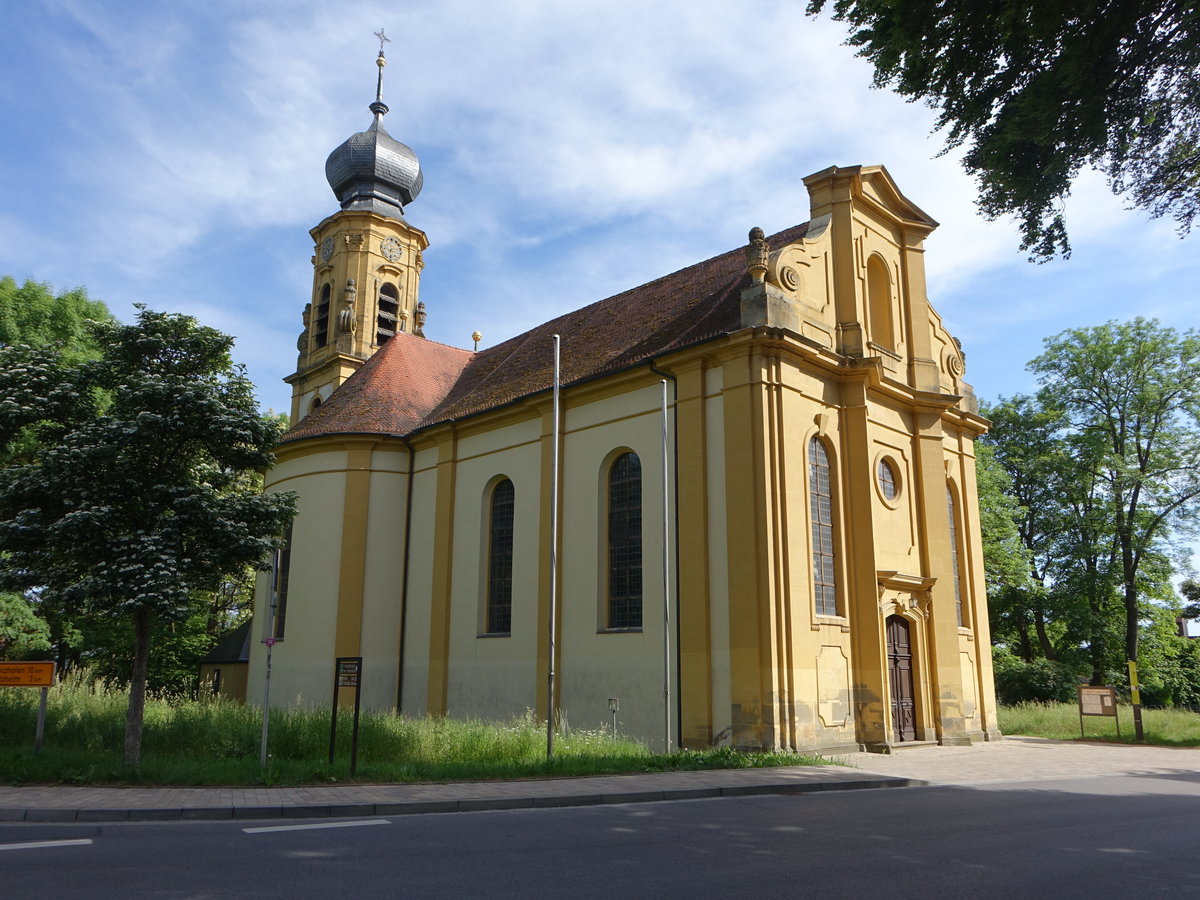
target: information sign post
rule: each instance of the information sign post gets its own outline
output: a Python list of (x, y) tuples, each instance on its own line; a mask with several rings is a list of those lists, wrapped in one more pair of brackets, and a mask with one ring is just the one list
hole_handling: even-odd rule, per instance
[(1140, 695), (1140, 687), (1138, 679), (1137, 666), (1135, 661), (1129, 660), (1127, 663), (1129, 675), (1132, 708), (1135, 731), (1135, 737), (1136, 741), (1142, 741), (1144, 737), (1142, 718), (1142, 707)]
[(54, 683), (56, 663), (52, 661), (33, 661), (29, 662), (0, 662), (0, 686), (15, 687), (39, 687), (41, 691), (35, 733), (34, 753), (40, 751), (43, 742), (48, 690)]
[(338, 657), (335, 662), (335, 673), (333, 693), (329, 757), (330, 764), (334, 762), (336, 745), (339, 689), (348, 687), (354, 689), (354, 705), (350, 771), (351, 775), (356, 775), (360, 710), (362, 657)]
[(1081, 732), (1081, 739), (1084, 735), (1083, 716), (1090, 716), (1113, 717), (1116, 724), (1117, 735), (1120, 736), (1119, 716), (1117, 710), (1117, 696), (1115, 688), (1106, 686), (1091, 686), (1079, 685), (1077, 689)]

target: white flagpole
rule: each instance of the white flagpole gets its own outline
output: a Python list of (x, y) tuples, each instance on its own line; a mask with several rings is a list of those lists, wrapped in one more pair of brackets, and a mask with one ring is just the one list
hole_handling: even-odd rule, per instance
[(669, 525), (670, 515), (669, 502), (670, 476), (668, 464), (667, 382), (664, 378), (661, 382), (662, 398), (662, 446), (661, 450), (663, 479), (662, 500), (662, 562), (664, 613), (664, 702), (665, 752), (669, 754), (672, 750), (670, 656), (670, 580)]
[(559, 441), (560, 419), (560, 338), (556, 333), (553, 337), (554, 356), (552, 418), (552, 453), (551, 518), (551, 542), (549, 558), (550, 571), (548, 677), (547, 688), (547, 759), (551, 758), (553, 754), (555, 719), (554, 685), (555, 677), (555, 647), (557, 586), (557, 550), (559, 539), (558, 513), (559, 509)]

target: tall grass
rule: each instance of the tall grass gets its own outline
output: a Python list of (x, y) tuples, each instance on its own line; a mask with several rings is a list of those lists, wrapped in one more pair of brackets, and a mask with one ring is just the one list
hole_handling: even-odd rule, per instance
[[(1079, 710), (1077, 704), (1059, 703), (1024, 703), (999, 708), (1000, 731), (1008, 735), (1024, 735), (1065, 740), (1079, 740), (1081, 736)], [(1186, 747), (1200, 747), (1200, 714), (1180, 709), (1143, 709), (1144, 743)], [(1135, 741), (1132, 708), (1125, 704), (1118, 707), (1120, 733), (1118, 737), (1116, 723), (1109, 717), (1083, 717), (1083, 734), (1085, 739), (1131, 743)]]
[[(260, 765), (261, 711), (225, 700), (185, 701), (146, 700), (142, 764), (132, 771), (119, 763), (128, 694), (99, 686), (68, 682), (49, 691), (43, 750), (32, 753), (38, 691), (28, 689), (0, 688), (0, 782), (19, 783), (292, 784), (349, 780), (352, 713), (340, 712), (337, 724), (337, 754), (332, 765), (328, 760), (331, 717), (329, 710), (273, 709), (269, 721), (269, 763), (265, 770)], [(826, 763), (824, 759), (781, 753), (742, 753), (724, 749), (656, 755), (636, 741), (616, 737), (606, 729), (584, 730), (561, 727), (556, 736), (554, 758), (545, 759), (546, 726), (529, 713), (504, 722), (466, 721), (432, 717), (415, 719), (366, 710), (360, 716), (357, 781), (413, 782), (594, 774), (663, 770), (775, 766)]]

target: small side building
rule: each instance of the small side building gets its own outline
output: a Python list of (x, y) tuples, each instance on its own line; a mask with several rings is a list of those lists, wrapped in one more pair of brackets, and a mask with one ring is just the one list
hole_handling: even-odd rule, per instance
[(242, 702), (246, 701), (251, 648), (252, 620), (248, 620), (224, 636), (213, 649), (200, 660), (198, 696), (202, 699), (216, 697)]

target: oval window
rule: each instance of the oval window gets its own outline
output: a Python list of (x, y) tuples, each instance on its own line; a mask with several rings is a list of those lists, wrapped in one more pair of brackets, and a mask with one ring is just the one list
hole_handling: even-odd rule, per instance
[(878, 461), (878, 481), (880, 490), (884, 498), (889, 501), (895, 500), (899, 492), (896, 472), (890, 460), (885, 458)]

